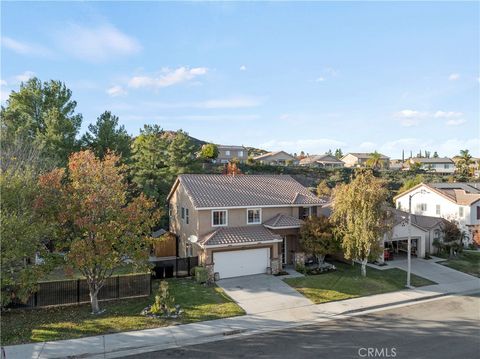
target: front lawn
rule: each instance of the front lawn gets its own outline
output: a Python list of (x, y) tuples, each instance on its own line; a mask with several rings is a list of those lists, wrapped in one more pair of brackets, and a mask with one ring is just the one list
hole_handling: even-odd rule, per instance
[(449, 258), (445, 261), (439, 263), (444, 265), (456, 270), (469, 274), (473, 276), (480, 277), (480, 252), (476, 251), (477, 252), (471, 251), (464, 251), (455, 256), (457, 257)]
[(5, 345), (76, 338), (118, 332), (145, 329), (201, 321), (217, 319), (234, 316), (243, 315), (244, 311), (225, 294), (221, 288), (214, 286), (208, 287), (198, 284), (190, 279), (169, 279), (171, 293), (175, 299), (175, 303), (180, 304), (184, 312), (180, 320), (150, 318), (139, 315), (142, 309), (153, 302), (158, 283), (155, 283), (153, 293), (150, 297), (101, 302), (100, 306), (107, 310), (104, 314), (97, 316), (91, 316), (89, 305), (69, 306), (42, 309), (16, 310), (2, 314), (1, 321), (1, 344)]
[[(285, 282), (294, 288), (315, 303), (322, 303), (347, 299), (370, 295), (395, 291), (400, 290), (405, 288), (406, 280), (406, 272), (402, 270), (395, 268), (384, 270), (380, 270), (369, 267), (367, 269), (367, 278), (361, 276), (359, 264), (352, 265), (338, 262), (334, 262), (338, 270), (322, 274), (305, 276), (307, 277), (285, 279)], [(412, 286), (422, 286), (429, 285), (434, 283), (424, 278), (416, 276), (412, 274), (411, 279)]]

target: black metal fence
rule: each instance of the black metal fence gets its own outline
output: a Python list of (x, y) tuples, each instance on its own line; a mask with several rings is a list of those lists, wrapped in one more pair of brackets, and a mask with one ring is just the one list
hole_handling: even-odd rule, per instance
[[(37, 292), (32, 295), (27, 302), (26, 305), (30, 307), (39, 307), (55, 305), (80, 304), (90, 301), (88, 284), (85, 279), (79, 279), (75, 280), (53, 281), (39, 283)], [(100, 290), (98, 296), (98, 300), (104, 300), (144, 296), (151, 294), (151, 275), (147, 273), (145, 274), (139, 274), (116, 276), (108, 278), (103, 286)]]
[(199, 262), (198, 257), (190, 257), (182, 258), (176, 257), (178, 258), (167, 259), (155, 261), (151, 262), (154, 264), (153, 274), (154, 278), (159, 279), (169, 278), (174, 277), (187, 277), (193, 275), (193, 269), (197, 266)]

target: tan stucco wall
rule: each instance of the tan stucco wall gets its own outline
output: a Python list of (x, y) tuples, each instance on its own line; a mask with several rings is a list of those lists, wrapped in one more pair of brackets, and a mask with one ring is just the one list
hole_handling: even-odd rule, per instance
[[(179, 240), (178, 256), (186, 256), (186, 240), (192, 235), (198, 236), (198, 212), (194, 209), (193, 205), (182, 184), (179, 184), (172, 196), (169, 203), (170, 223), (170, 231), (176, 234)], [(181, 206), (189, 210), (189, 222), (188, 224), (183, 220), (181, 218)], [(195, 250), (193, 254), (195, 255)]]

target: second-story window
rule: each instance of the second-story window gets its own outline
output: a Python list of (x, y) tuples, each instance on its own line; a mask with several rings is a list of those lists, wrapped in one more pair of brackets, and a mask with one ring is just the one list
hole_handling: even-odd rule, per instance
[(186, 224), (189, 224), (189, 210), (187, 207), (185, 210), (185, 220)]
[(441, 206), (440, 205), (436, 205), (436, 215), (440, 215), (441, 213)]
[(459, 207), (459, 217), (464, 217), (464, 209), (463, 207)]
[(260, 224), (261, 222), (261, 209), (248, 209), (247, 212), (247, 224)]
[(242, 151), (238, 151), (238, 156), (239, 158), (243, 158), (244, 154), (244, 152)]
[(212, 226), (226, 226), (228, 222), (227, 215), (227, 211), (225, 210), (213, 210), (212, 213)]
[(226, 156), (230, 156), (230, 154), (231, 154), (229, 150), (226, 150), (225, 153)]
[(185, 208), (183, 207), (181, 207), (181, 219), (184, 220), (185, 218)]
[(312, 212), (311, 207), (300, 207), (299, 210), (299, 218), (305, 220), (309, 218), (312, 214)]

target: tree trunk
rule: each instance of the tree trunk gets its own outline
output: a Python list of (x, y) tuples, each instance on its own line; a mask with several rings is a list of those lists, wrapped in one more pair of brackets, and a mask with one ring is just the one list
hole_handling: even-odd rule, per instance
[(98, 314), (100, 311), (98, 300), (98, 290), (94, 290), (96, 291), (90, 291), (90, 295), (92, 311), (92, 314)]
[(361, 273), (362, 277), (366, 277), (366, 266), (368, 259), (365, 259), (361, 261)]

